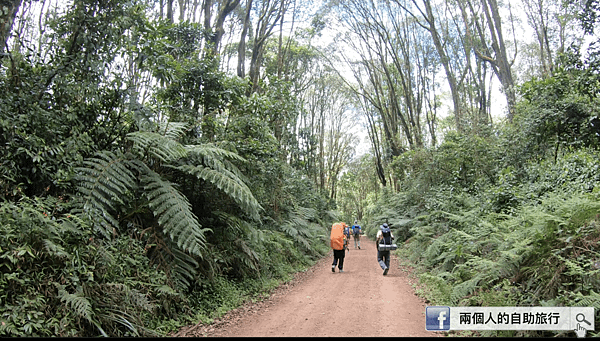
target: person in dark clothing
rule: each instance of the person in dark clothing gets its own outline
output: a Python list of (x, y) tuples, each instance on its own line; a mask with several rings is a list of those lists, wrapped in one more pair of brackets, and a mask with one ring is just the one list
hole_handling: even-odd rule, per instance
[(394, 237), (387, 223), (384, 223), (380, 228), (377, 234), (376, 239), (376, 244), (378, 249), (377, 258), (379, 264), (383, 271), (383, 275), (386, 276), (389, 270), (390, 260), (390, 250), (379, 250), (379, 244), (384, 244), (391, 245)]
[(355, 249), (358, 247), (359, 250), (361, 248), (360, 241), (361, 233), (362, 235), (361, 227), (358, 223), (355, 219), (354, 224), (352, 227), (354, 239), (354, 243)]
[(333, 255), (332, 272), (336, 272), (335, 271), (336, 266), (338, 266), (340, 274), (344, 272), (343, 268), (344, 264), (345, 253), (347, 248), (347, 244), (348, 240), (346, 236), (347, 236), (346, 229), (348, 225), (342, 222), (340, 223), (333, 224), (332, 229), (337, 228), (342, 229), (343, 239), (341, 243), (333, 243), (331, 244), (333, 251)]

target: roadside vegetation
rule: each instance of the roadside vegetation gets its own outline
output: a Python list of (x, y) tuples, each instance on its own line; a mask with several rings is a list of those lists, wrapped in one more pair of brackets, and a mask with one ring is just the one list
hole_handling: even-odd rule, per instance
[[(400, 181), (397, 193), (385, 191), (367, 208), (369, 219), (368, 235), (374, 236), (378, 225), (387, 220), (402, 246), (396, 253), (415, 267), (421, 286), (421, 294), (429, 300), (431, 305), (464, 306), (577, 306), (600, 308), (600, 152), (598, 148), (600, 132), (596, 62), (591, 59), (580, 65), (576, 55), (563, 59), (554, 77), (527, 82), (520, 87), (523, 97), (513, 124), (501, 124), (499, 129), (461, 134), (448, 133), (437, 149), (407, 152), (395, 159), (390, 167)], [(480, 334), (487, 336), (569, 336), (573, 332), (487, 331)], [(460, 335), (472, 335), (476, 333), (463, 331)]]

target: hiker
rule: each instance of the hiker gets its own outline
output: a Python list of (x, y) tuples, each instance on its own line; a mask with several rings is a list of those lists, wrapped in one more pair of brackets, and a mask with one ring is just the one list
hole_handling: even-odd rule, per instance
[(333, 255), (332, 272), (336, 272), (334, 271), (337, 265), (340, 273), (343, 273), (343, 266), (346, 248), (347, 246), (347, 240), (345, 230), (347, 226), (344, 222), (333, 223), (331, 230), (330, 240), (330, 244), (333, 250)]
[(354, 224), (352, 227), (354, 239), (354, 242), (355, 250), (358, 246), (358, 249), (361, 249), (360, 242), (360, 237), (362, 232), (361, 230), (361, 226), (357, 224), (359, 223), (355, 219)]
[(344, 223), (342, 223), (344, 226), (344, 234), (345, 238), (346, 238), (345, 243), (346, 249), (348, 246), (351, 234), (351, 227)]
[(385, 223), (379, 228), (381, 229), (377, 232), (376, 241), (378, 251), (377, 255), (377, 259), (380, 266), (384, 271), (383, 273), (384, 277), (388, 273), (390, 262), (390, 250), (379, 250), (379, 244), (384, 244), (391, 245), (394, 237), (387, 223)]

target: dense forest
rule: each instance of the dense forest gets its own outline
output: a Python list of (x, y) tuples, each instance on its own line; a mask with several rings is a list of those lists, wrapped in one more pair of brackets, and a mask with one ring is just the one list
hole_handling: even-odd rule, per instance
[[(333, 221), (360, 222), (370, 237), (387, 221), (401, 246), (396, 254), (412, 265), (420, 282), (418, 292), (436, 306), (592, 306), (600, 310), (600, 51), (595, 33), (600, 5), (598, 1), (521, 0), (515, 1), (477, 0), (0, 0), (0, 201), (0, 336), (164, 336), (184, 325), (210, 321), (247, 300), (256, 299), (329, 253), (329, 229)], [(488, 331), (486, 336), (562, 336), (559, 331)]]

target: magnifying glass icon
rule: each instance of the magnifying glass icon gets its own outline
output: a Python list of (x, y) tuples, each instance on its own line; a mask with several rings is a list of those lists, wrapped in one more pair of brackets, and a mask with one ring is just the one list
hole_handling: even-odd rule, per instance
[(582, 313), (578, 313), (576, 316), (576, 320), (579, 322), (584, 322), (591, 326), (591, 323), (585, 319), (585, 315)]

